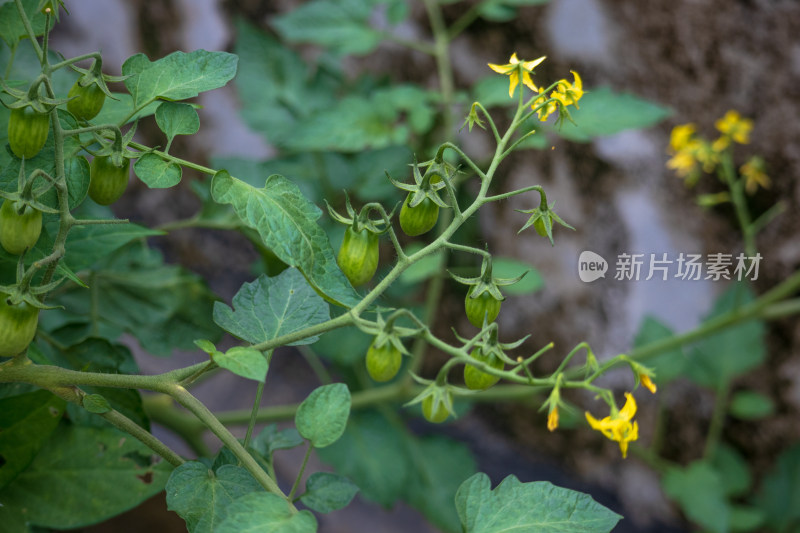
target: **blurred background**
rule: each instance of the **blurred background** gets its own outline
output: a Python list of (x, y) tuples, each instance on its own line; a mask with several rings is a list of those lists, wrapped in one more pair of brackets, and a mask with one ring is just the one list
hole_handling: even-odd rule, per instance
[[(491, 253), (533, 265), (542, 283), (536, 293), (508, 297), (498, 320), (506, 342), (531, 334), (524, 346), (529, 354), (552, 341), (561, 354), (587, 340), (601, 361), (631, 349), (646, 317), (679, 334), (699, 324), (730, 284), (712, 280), (614, 280), (618, 254), (741, 253), (742, 241), (733, 209), (726, 205), (705, 209), (697, 206), (696, 194), (720, 192), (723, 186), (709, 175), (691, 190), (665, 166), (671, 127), (691, 122), (706, 139), (715, 137), (714, 122), (732, 108), (754, 121), (749, 145), (736, 147), (743, 156), (762, 155), (772, 185), (747, 198), (755, 216), (782, 200), (786, 210), (761, 232), (756, 245), (763, 258), (753, 289), (759, 295), (800, 268), (800, 184), (797, 179), (800, 168), (800, 4), (794, 0), (553, 0), (516, 8), (512, 17), (480, 16), (451, 43), (455, 90), (464, 92), (491, 74), (486, 63), (505, 63), (512, 51), (527, 59), (547, 55), (536, 78), (553, 81), (579, 71), (587, 91), (611, 90), (639, 98), (659, 108), (657, 124), (576, 142), (551, 133), (534, 149), (522, 151), (505, 161), (497, 179), (503, 190), (541, 183), (561, 216), (577, 230), (555, 229), (555, 247), (534, 232), (516, 233), (526, 219), (514, 210), (534, 207), (516, 199), (482, 209), (471, 236), (492, 244)], [(254, 120), (270, 121), (267, 113), (258, 111), (257, 54), (269, 65), (269, 50), (253, 48), (252, 31), (283, 39), (276, 20), (305, 3), (293, 1), (215, 0), (79, 0), (65, 3), (70, 12), (52, 34), (53, 48), (68, 56), (101, 50), (106, 72), (117, 76), (126, 57), (143, 51), (152, 61), (176, 50), (223, 50), (240, 53), (240, 74), (231, 85), (200, 96), (201, 133), (177, 139), (172, 152), (204, 165), (248, 159), (264, 164), (283, 153), (270, 126), (254, 127)], [(478, 465), (496, 483), (512, 472), (523, 481), (544, 480), (585, 492), (625, 517), (615, 532), (658, 532), (699, 530), (663, 491), (661, 477), (651, 462), (635, 454), (623, 461), (616, 446), (578, 422), (584, 409), (605, 409), (587, 395), (567, 398), (579, 407), (563, 430), (547, 433), (544, 414), (532, 407), (508, 403), (481, 405), (443, 428), (417, 423), (414, 431), (446, 434), (466, 442)], [(779, 459), (800, 437), (800, 324), (786, 317), (766, 324), (763, 362), (733, 381), (732, 390), (754, 391), (770, 401), (769, 414), (754, 419), (726, 416), (722, 438), (749, 477), (746, 489), (730, 497), (736, 505), (762, 500)], [(680, 372), (653, 398), (637, 392), (641, 442), (648, 443), (660, 427), (661, 458), (682, 466), (700, 458), (714, 407), (715, 391)], [(336, 55), (312, 45), (290, 45), (316, 70), (327, 64), (352, 80), (365, 73), (392, 83), (411, 82), (434, 90), (440, 84), (433, 58), (400, 42), (432, 39), (423, 3), (409, 1), (405, 20), (389, 29), (397, 39), (384, 41), (368, 54)], [(254, 279), (250, 265), (259, 255), (245, 238), (228, 233), (188, 228), (152, 241), (167, 257), (206, 277), (215, 293), (227, 303), (242, 283)], [(135, 179), (115, 214), (151, 226), (189, 217), (201, 207), (189, 184), (202, 178), (187, 169), (178, 188), (152, 191)], [(351, 508), (320, 518), (320, 531), (437, 531), (403, 503), (388, 511), (359, 498)], [(288, 352), (275, 359), (263, 405), (300, 401), (316, 382), (301, 356)], [(86, 531), (183, 531), (182, 520), (165, 512), (164, 499), (153, 499), (141, 510)], [(198, 386), (198, 395), (213, 409), (246, 409), (252, 402), (256, 387), (226, 373)], [(472, 101), (458, 98), (453, 130), (432, 129), (430, 143), (453, 140), (477, 161), (491, 156), (491, 138), (481, 130), (457, 130)], [(472, 331), (463, 313), (463, 288), (449, 283), (436, 330)], [(583, 250), (592, 250), (610, 262), (606, 278), (582, 283), (576, 269)], [(139, 353), (143, 372), (154, 372), (203, 359), (198, 352), (162, 359)], [(445, 23), (452, 24), (478, 2), (442, 2)], [(604, 384), (621, 391), (634, 387), (630, 371), (621, 370), (604, 378)], [(143, 124), (137, 135), (150, 146), (164, 143), (156, 127)], [(301, 457), (287, 451), (283, 471), (290, 480)], [(379, 8), (369, 23), (385, 29), (387, 16)], [(180, 449), (181, 443), (164, 431), (158, 435)], [(361, 200), (371, 197), (369, 187), (355, 192)], [(550, 360), (541, 369), (552, 371), (559, 362)], [(442, 362), (432, 356), (429, 371)], [(764, 522), (763, 531), (778, 530)], [(384, 167), (373, 170), (380, 179)]]

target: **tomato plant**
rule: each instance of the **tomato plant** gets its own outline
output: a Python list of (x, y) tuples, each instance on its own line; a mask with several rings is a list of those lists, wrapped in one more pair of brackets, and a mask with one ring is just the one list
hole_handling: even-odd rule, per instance
[(376, 272), (379, 260), (379, 242), (378, 235), (366, 228), (356, 231), (351, 226), (346, 229), (341, 247), (337, 257), (338, 264), (353, 286), (361, 286), (368, 282)]
[[(464, 380), (467, 387), (472, 390), (484, 390), (494, 385), (499, 381), (499, 377), (493, 375), (483, 371), (470, 364), (466, 364), (464, 368)], [(486, 354), (480, 348), (476, 348), (470, 354), (471, 358), (486, 364), (495, 369), (500, 370), (504, 369), (504, 362), (492, 353)]]
[(425, 198), (417, 205), (412, 208), (409, 204), (413, 196), (409, 194), (402, 206), (399, 219), (402, 230), (409, 236), (418, 236), (426, 233), (435, 227), (439, 214), (439, 206), (429, 198)]
[(5, 200), (0, 208), (0, 244), (7, 252), (17, 255), (34, 246), (38, 240), (42, 229), (42, 213), (37, 209), (25, 204), (22, 214), (18, 213), (16, 202)]
[(82, 86), (79, 79), (73, 85), (68, 94), (69, 100), (67, 104), (67, 109), (77, 118), (83, 120), (90, 120), (97, 116), (103, 106), (106, 96), (98, 84), (92, 82), (87, 86)]
[(484, 316), (487, 324), (493, 323), (499, 314), (502, 302), (498, 300), (486, 290), (476, 297), (472, 297), (475, 290), (474, 286), (469, 290), (465, 299), (465, 308), (466, 314), (470, 322), (477, 327), (484, 327)]
[(18, 158), (30, 159), (37, 155), (45, 145), (49, 132), (50, 118), (48, 113), (39, 113), (30, 106), (12, 109), (8, 124), (8, 140), (12, 151)]
[(19, 354), (28, 346), (34, 337), (37, 329), (39, 309), (26, 302), (10, 303), (8, 294), (0, 292), (0, 356), (9, 357)]
[(370, 345), (366, 357), (366, 366), (368, 373), (372, 379), (378, 382), (385, 382), (391, 380), (397, 375), (402, 363), (402, 353), (390, 342), (386, 342), (378, 349), (374, 343)]
[(97, 156), (92, 161), (90, 165), (90, 171), (91, 179), (88, 193), (92, 200), (101, 205), (110, 205), (117, 201), (125, 191), (128, 185), (130, 164), (128, 159), (124, 157), (122, 166), (115, 166), (110, 156)]
[(422, 402), (422, 412), (425, 419), (432, 423), (440, 423), (445, 421), (450, 414), (442, 399), (435, 403), (435, 399), (434, 395), (428, 395)]

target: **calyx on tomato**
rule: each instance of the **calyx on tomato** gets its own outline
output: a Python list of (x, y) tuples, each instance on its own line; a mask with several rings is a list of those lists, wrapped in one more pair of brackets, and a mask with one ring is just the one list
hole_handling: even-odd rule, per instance
[[(19, 255), (34, 247), (39, 238), (42, 227), (42, 213), (57, 213), (57, 211), (43, 204), (34, 198), (33, 186), (36, 174), (31, 180), (26, 173), (23, 159), (18, 176), (18, 189), (14, 192), (0, 191), (0, 241), (0, 246), (9, 253)], [(46, 189), (38, 188), (36, 194), (42, 193)]]
[(450, 273), (455, 280), (469, 287), (465, 300), (465, 311), (470, 323), (479, 328), (492, 323), (498, 316), (502, 302), (505, 298), (500, 291), (498, 287), (516, 283), (526, 275), (527, 271), (515, 278), (497, 278), (493, 276), (492, 269), (491, 256), (486, 253), (483, 258), (480, 276), (471, 278), (463, 277)]
[(34, 338), (38, 324), (38, 317), (40, 309), (50, 309), (39, 301), (36, 295), (47, 292), (57, 286), (60, 281), (33, 289), (29, 287), (24, 288), (19, 285), (9, 286), (0, 286), (0, 357), (13, 357), (23, 352)]
[[(464, 365), (464, 379), (466, 387), (472, 390), (484, 390), (494, 385), (499, 381), (499, 377), (488, 373), (470, 364)], [(504, 367), (504, 362), (493, 353), (485, 354), (481, 348), (476, 348), (470, 354), (471, 358), (477, 361), (488, 365), (497, 370), (502, 370)]]
[(546, 196), (543, 190), (539, 190), (541, 198), (539, 207), (528, 210), (514, 210), (521, 213), (529, 214), (530, 216), (518, 233), (520, 233), (532, 225), (535, 230), (540, 236), (549, 238), (551, 245), (554, 245), (553, 236), (553, 231), (554, 223), (557, 223), (569, 229), (575, 230), (575, 228), (568, 224), (556, 214), (553, 209), (554, 203), (548, 205)]
[(102, 73), (102, 60), (97, 56), (87, 70), (74, 66), (72, 68), (83, 75), (74, 83), (68, 94), (67, 110), (80, 120), (90, 120), (97, 116), (102, 108), (106, 97), (114, 98), (107, 86), (106, 81), (120, 82), (124, 80), (127, 76), (110, 76)]
[(42, 211), (22, 202), (16, 202), (9, 200), (4, 200), (0, 209), (0, 244), (9, 254), (19, 255), (34, 246), (38, 240), (42, 229)]
[[(379, 236), (388, 230), (391, 214), (386, 214), (382, 206), (376, 203), (368, 203), (356, 214), (346, 194), (346, 207), (347, 217), (340, 215), (326, 202), (330, 216), (338, 222), (348, 225), (337, 258), (338, 265), (353, 286), (359, 286), (365, 284), (371, 280), (377, 269), (379, 261)], [(378, 211), (380, 218), (374, 219), (370, 216), (373, 211)]]
[[(448, 186), (452, 198), (452, 191), (450, 167), (442, 161), (427, 162), (422, 165), (414, 163), (413, 167), (414, 184), (407, 184), (396, 181), (387, 172), (387, 176), (396, 188), (409, 192), (402, 206), (399, 218), (401, 227), (408, 236), (417, 236), (426, 233), (435, 227), (440, 209), (450, 207), (445, 201), (440, 198), (438, 191)], [(429, 165), (423, 176), (419, 169), (424, 165)]]

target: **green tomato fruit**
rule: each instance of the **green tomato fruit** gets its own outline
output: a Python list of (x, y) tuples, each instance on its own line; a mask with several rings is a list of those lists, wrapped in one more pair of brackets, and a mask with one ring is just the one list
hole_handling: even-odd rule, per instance
[(474, 290), (474, 286), (469, 290), (465, 299), (465, 310), (470, 323), (479, 328), (483, 328), (484, 318), (485, 315), (487, 324), (493, 323), (499, 314), (502, 302), (498, 300), (487, 291), (483, 292), (476, 298), (471, 297)]
[(5, 200), (0, 208), (0, 245), (9, 253), (16, 255), (22, 254), (25, 250), (33, 247), (39, 239), (42, 227), (42, 212), (30, 206), (26, 206), (21, 215), (17, 213), (15, 202)]
[(539, 235), (543, 237), (547, 237), (548, 236), (543, 218), (539, 218), (534, 221), (533, 227)]
[(44, 146), (48, 137), (50, 122), (49, 113), (37, 113), (31, 106), (20, 108), (12, 109), (8, 124), (8, 140), (12, 151), (18, 158), (30, 159), (37, 155)]
[[(494, 385), (499, 381), (498, 377), (480, 370), (469, 364), (464, 367), (464, 380), (467, 387), (472, 390), (484, 390)], [(492, 354), (485, 355), (482, 350), (476, 348), (470, 354), (473, 359), (487, 364), (493, 368), (499, 370), (504, 369), (504, 362)]]
[(73, 85), (68, 94), (70, 99), (67, 103), (67, 110), (80, 120), (90, 120), (97, 116), (104, 104), (106, 96), (100, 87), (94, 82), (83, 88), (77, 80)]
[(97, 203), (101, 205), (110, 205), (119, 199), (125, 191), (127, 187), (129, 178), (129, 159), (125, 158), (121, 167), (115, 166), (109, 156), (97, 156), (92, 161), (90, 165), (90, 177), (89, 196)]
[(8, 303), (8, 295), (0, 292), (0, 356), (11, 357), (21, 353), (30, 343), (35, 335), (38, 323), (38, 309), (25, 302), (13, 305)]
[(382, 347), (376, 348), (373, 343), (368, 350), (366, 357), (366, 368), (371, 378), (377, 382), (386, 382), (392, 379), (397, 375), (402, 363), (402, 353), (390, 342), (386, 342)]
[(439, 402), (434, 413), (434, 397), (431, 395), (424, 398), (422, 402), (422, 413), (426, 420), (433, 423), (440, 423), (446, 420), (449, 416), (449, 412), (443, 402)]
[(379, 248), (378, 235), (366, 229), (356, 232), (350, 226), (345, 232), (343, 241), (337, 259), (337, 263), (352, 285), (359, 286), (368, 282), (376, 272), (379, 260)]
[(408, 236), (416, 236), (424, 234), (434, 228), (438, 219), (439, 211), (439, 206), (427, 197), (420, 203), (413, 207), (408, 206), (413, 194), (409, 194), (402, 206), (399, 218), (401, 228)]

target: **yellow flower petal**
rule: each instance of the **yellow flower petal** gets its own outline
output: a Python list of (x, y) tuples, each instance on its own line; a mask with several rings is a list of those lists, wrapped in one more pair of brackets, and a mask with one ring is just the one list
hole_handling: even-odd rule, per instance
[(558, 427), (559, 417), (558, 408), (557, 406), (552, 409), (548, 415), (547, 426), (548, 430), (552, 432)]
[(641, 384), (646, 388), (652, 393), (655, 394), (657, 390), (657, 386), (655, 385), (647, 374), (640, 374), (639, 376)]
[(635, 400), (631, 393), (625, 393), (626, 399), (626, 403), (620, 411), (618, 417), (624, 420), (629, 421), (633, 418), (636, 412), (637, 408)]

